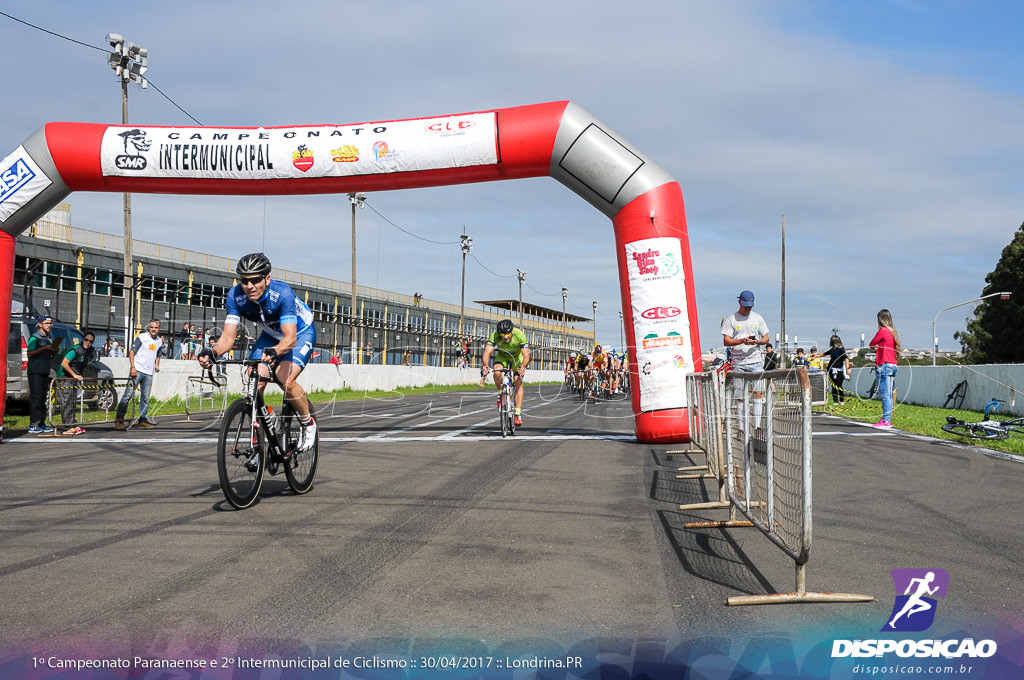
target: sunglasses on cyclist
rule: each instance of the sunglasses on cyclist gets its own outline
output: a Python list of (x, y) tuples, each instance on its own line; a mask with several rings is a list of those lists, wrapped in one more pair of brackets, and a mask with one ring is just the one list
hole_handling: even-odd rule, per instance
[(240, 283), (244, 285), (248, 285), (255, 286), (266, 278), (263, 276), (249, 278), (245, 277), (240, 278)]

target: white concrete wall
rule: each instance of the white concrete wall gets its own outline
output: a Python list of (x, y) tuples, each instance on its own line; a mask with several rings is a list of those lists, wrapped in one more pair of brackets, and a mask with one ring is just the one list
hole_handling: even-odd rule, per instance
[[(962, 379), (968, 381), (968, 390), (963, 406), (966, 410), (983, 411), (986, 404), (993, 398), (1003, 400), (998, 411), (999, 415), (1024, 415), (1024, 400), (1017, 387), (1024, 391), (1024, 365), (1005, 365), (959, 366), (899, 366), (895, 380), (898, 402), (925, 406), (942, 407), (947, 396)], [(843, 386), (861, 395), (865, 395), (873, 380), (872, 370), (868, 367), (851, 370), (851, 379)]]
[[(349, 388), (359, 391), (368, 390), (389, 390), (401, 387), (419, 387), (429, 385), (476, 385), (480, 377), (478, 368), (448, 368), (425, 366), (335, 365), (325, 364), (310, 364), (300, 375), (299, 382), (308, 391), (331, 391)], [(198, 361), (161, 360), (161, 369), (154, 381), (152, 395), (155, 399), (166, 400), (178, 395), (184, 396), (191, 389), (189, 378), (200, 375)], [(527, 369), (525, 382), (561, 382), (564, 376), (560, 371), (537, 371)], [(128, 379), (129, 365), (127, 358), (104, 358), (103, 363), (110, 367), (117, 381)], [(242, 393), (243, 385), (239, 366), (225, 366), (229, 393)]]

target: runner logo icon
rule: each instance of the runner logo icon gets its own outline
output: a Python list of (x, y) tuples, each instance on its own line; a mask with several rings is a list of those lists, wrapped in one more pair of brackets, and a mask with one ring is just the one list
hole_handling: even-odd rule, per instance
[(886, 631), (917, 632), (927, 630), (934, 621), (937, 608), (937, 601), (934, 597), (946, 597), (950, 575), (943, 569), (895, 569), (890, 572), (893, 579), (896, 595), (894, 606), (887, 623), (881, 630)]

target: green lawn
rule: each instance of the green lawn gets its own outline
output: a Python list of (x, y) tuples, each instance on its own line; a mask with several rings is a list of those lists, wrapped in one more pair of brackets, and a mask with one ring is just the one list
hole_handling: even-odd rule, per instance
[[(1024, 437), (1011, 434), (1008, 439), (999, 441), (984, 441), (974, 440), (947, 433), (941, 429), (948, 416), (953, 416), (966, 422), (976, 422), (984, 419), (984, 414), (980, 412), (925, 407), (897, 403), (893, 412), (892, 422), (894, 429), (998, 450), (1024, 456)], [(879, 420), (881, 413), (881, 401), (865, 401), (855, 398), (847, 400), (845, 404), (837, 407), (829, 405), (814, 410), (830, 413), (836, 416), (873, 424)]]

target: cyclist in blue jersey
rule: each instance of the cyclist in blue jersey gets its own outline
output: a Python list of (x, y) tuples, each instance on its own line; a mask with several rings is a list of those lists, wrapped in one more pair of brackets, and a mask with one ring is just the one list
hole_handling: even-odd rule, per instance
[[(298, 451), (304, 451), (311, 448), (316, 438), (316, 425), (310, 412), (305, 393), (297, 379), (310, 357), (315, 343), (316, 335), (312, 312), (284, 281), (270, 279), (271, 261), (262, 253), (252, 253), (242, 257), (235, 268), (240, 282), (229, 290), (226, 299), (226, 316), (221, 336), (212, 349), (213, 356), (218, 357), (232, 350), (242, 318), (259, 324), (261, 331), (250, 358), (261, 358), (260, 374), (268, 377), (272, 367), (277, 378), (284, 387), (285, 397), (294, 409), (303, 426)], [(200, 364), (206, 369), (212, 364), (208, 353), (198, 357)], [(265, 383), (260, 383), (260, 391), (264, 389)]]

